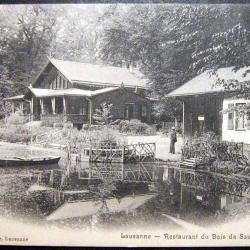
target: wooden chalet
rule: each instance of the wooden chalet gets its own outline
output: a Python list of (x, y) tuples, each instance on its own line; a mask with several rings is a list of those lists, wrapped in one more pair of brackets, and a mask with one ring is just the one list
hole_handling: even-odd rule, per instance
[(53, 59), (49, 59), (45, 66), (28, 89), (27, 93), (23, 95), (6, 98), (5, 101), (11, 101), (13, 113), (17, 109), (21, 109), (24, 114), (29, 116), (31, 120), (51, 121), (55, 123), (62, 122), (70, 122), (77, 126), (81, 126), (84, 124), (94, 124), (93, 115), (95, 111), (104, 102), (113, 104), (112, 114), (114, 119), (138, 119), (144, 122), (150, 122), (151, 118), (151, 101), (145, 96), (146, 88), (146, 80), (140, 72), (135, 69), (133, 70), (126, 68), (109, 66), (105, 66)]
[(224, 68), (217, 69), (216, 75), (206, 71), (169, 93), (167, 97), (174, 97), (182, 101), (183, 105), (183, 129), (184, 137), (187, 138), (194, 136), (195, 134), (199, 136), (202, 132), (212, 131), (221, 136), (222, 140), (250, 143), (250, 119), (249, 115), (243, 115), (236, 111), (228, 112), (222, 112), (231, 107), (248, 103), (249, 103), (249, 100), (236, 98), (237, 93), (233, 90), (224, 89), (222, 85), (217, 84), (218, 79), (225, 81), (230, 81), (235, 84), (242, 84), (250, 81), (250, 74), (245, 74), (250, 68), (248, 67), (242, 68), (236, 71), (234, 71), (233, 67), (228, 67)]

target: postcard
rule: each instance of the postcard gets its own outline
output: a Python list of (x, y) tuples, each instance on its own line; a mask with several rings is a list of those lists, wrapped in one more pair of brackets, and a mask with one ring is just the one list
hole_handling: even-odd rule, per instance
[(0, 237), (0, 245), (87, 246), (250, 246), (250, 76), (250, 4), (161, 4), (145, 3), (41, 4), (0, 4)]

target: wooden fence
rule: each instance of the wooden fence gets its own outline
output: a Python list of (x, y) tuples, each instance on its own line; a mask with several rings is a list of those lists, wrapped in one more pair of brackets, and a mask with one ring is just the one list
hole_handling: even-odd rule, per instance
[(83, 147), (78, 154), (78, 161), (101, 162), (113, 163), (116, 162), (124, 163), (133, 162), (151, 162), (155, 161), (156, 143), (136, 143), (138, 144), (122, 145), (111, 145), (113, 144), (107, 145), (91, 145)]

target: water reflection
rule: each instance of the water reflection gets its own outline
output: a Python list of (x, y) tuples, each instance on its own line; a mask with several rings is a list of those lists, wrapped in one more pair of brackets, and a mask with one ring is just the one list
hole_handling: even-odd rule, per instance
[(53, 166), (37, 168), (29, 167), (25, 168), (1, 169), (1, 189), (0, 210), (2, 215), (36, 223), (54, 224), (74, 228), (114, 227), (136, 227), (140, 225), (145, 228), (154, 226), (158, 228), (167, 226), (178, 227), (179, 225), (168, 219), (165, 214), (171, 215), (179, 219), (206, 226), (215, 222), (224, 221), (230, 213), (230, 206), (235, 203), (248, 204), (249, 183), (248, 179), (228, 177), (218, 174), (179, 168), (173, 165), (145, 164), (115, 164), (89, 164), (85, 163), (77, 166)]

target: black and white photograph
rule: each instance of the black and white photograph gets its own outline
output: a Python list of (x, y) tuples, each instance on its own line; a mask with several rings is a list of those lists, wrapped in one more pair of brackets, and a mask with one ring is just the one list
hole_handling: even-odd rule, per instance
[(0, 4), (0, 245), (90, 246), (250, 246), (250, 4), (218, 4), (148, 3), (100, 3)]

